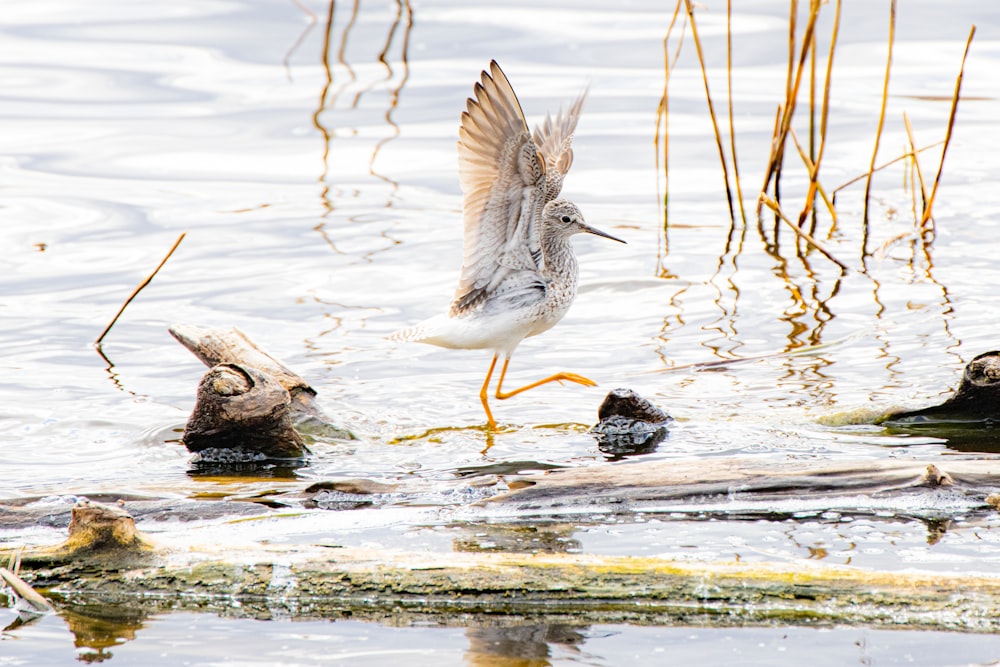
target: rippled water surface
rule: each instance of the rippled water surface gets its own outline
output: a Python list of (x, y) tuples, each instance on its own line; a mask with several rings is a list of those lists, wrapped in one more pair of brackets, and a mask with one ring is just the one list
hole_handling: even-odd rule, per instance
[[(41, 496), (52, 504), (102, 492), (192, 496), (203, 491), (253, 492), (261, 482), (195, 478), (179, 438), (204, 367), (166, 333), (172, 322), (239, 328), (315, 386), (325, 409), (358, 438), (313, 442), (313, 457), (289, 485), (338, 477), (450, 479), (462, 468), (526, 460), (537, 467), (611, 465), (586, 430), (609, 388), (630, 386), (678, 419), (668, 439), (641, 461), (744, 454), (774, 459), (917, 459), (940, 464), (963, 454), (944, 438), (890, 434), (874, 426), (824, 426), (823, 418), (843, 411), (935, 403), (956, 385), (965, 362), (996, 346), (1000, 235), (995, 203), (1000, 9), (982, 1), (900, 3), (888, 107), (879, 164), (905, 152), (904, 110), (921, 147), (942, 140), (968, 29), (977, 24), (953, 135), (933, 211), (937, 235), (923, 244), (905, 233), (913, 227), (911, 172), (900, 163), (874, 177), (868, 224), (863, 224), (864, 182), (839, 191), (835, 224), (821, 208), (816, 236), (850, 268), (845, 274), (815, 251), (798, 257), (787, 229), (775, 241), (773, 217), (759, 229), (752, 214), (786, 77), (787, 3), (735, 3), (733, 97), (749, 226), (732, 225), (694, 49), (687, 43), (671, 77), (668, 179), (657, 112), (664, 86), (663, 47), (673, 8), (656, 2), (377, 3), (274, 0), (138, 3), (7, 0), (0, 13), (0, 499)], [(590, 87), (563, 193), (578, 204), (591, 223), (628, 241), (624, 247), (595, 237), (574, 239), (582, 271), (577, 301), (556, 329), (521, 344), (511, 363), (510, 382), (523, 384), (561, 369), (593, 377), (598, 388), (552, 385), (492, 406), (502, 429), (487, 433), (478, 396), (489, 354), (390, 342), (387, 334), (448, 308), (462, 256), (461, 203), (455, 152), (458, 118), (472, 85), (491, 58), (500, 60), (532, 124)], [(750, 522), (688, 521), (684, 515), (582, 525), (573, 547), (584, 552), (682, 557), (697, 544), (699, 558), (817, 558), (882, 568), (993, 572), (1000, 557), (993, 516), (951, 512), (947, 528), (905, 511), (854, 517), (838, 512)], [(929, 664), (960, 654), (962, 664), (997, 660), (1000, 647), (988, 637), (832, 629), (711, 629), (610, 627), (529, 628), (505, 655), (534, 664), (612, 664), (669, 653), (676, 662), (786, 664)], [(495, 641), (484, 629), (241, 621), (178, 615), (152, 618), (140, 631), (121, 631), (115, 653), (148, 665), (176, 653), (194, 664), (216, 664), (259, 641), (258, 664), (387, 664), (486, 664)], [(885, 66), (888, 5), (845, 2), (821, 181), (832, 188), (868, 170)], [(300, 526), (275, 539), (305, 540), (335, 531), (341, 543), (451, 549), (449, 501), (436, 507), (371, 510)], [(0, 664), (74, 663), (77, 649), (61, 618), (4, 633)], [(697, 10), (717, 111), (725, 121), (725, 4), (712, 0)], [(178, 250), (114, 325), (98, 354), (92, 343), (132, 291), (183, 233)], [(796, 214), (807, 179), (798, 157), (788, 155), (781, 189)], [(60, 531), (0, 529), (3, 543), (51, 543)], [(922, 175), (931, 182), (941, 156), (939, 147), (921, 154)], [(827, 7), (819, 30), (828, 39), (833, 7)], [(829, 663), (815, 659), (818, 645), (829, 646)]]

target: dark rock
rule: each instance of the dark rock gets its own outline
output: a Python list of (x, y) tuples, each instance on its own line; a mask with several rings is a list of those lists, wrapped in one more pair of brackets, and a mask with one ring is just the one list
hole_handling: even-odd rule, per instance
[(610, 392), (600, 406), (598, 413), (600, 422), (590, 430), (598, 443), (598, 448), (613, 460), (617, 460), (627, 456), (652, 452), (668, 436), (668, 424), (673, 420), (671, 416), (629, 388), (619, 388)]

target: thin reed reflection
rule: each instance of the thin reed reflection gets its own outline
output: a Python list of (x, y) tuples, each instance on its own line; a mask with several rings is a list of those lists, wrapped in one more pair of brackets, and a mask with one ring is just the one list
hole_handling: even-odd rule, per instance
[[(394, 0), (395, 9), (385, 29), (385, 38), (380, 43), (367, 40), (352, 41), (352, 34), (358, 27), (362, 9), (359, 0), (354, 0), (340, 30), (335, 29), (339, 16), (335, 1), (330, 1), (323, 38), (322, 61), (326, 79), (319, 96), (319, 103), (313, 114), (313, 123), (323, 138), (323, 167), (318, 179), (322, 186), (320, 195), (327, 217), (337, 206), (337, 200), (346, 195), (355, 199), (362, 193), (356, 188), (347, 193), (336, 188), (330, 176), (335, 154), (335, 139), (368, 142), (371, 135), (380, 135), (370, 147), (367, 173), (392, 188), (384, 206), (391, 206), (399, 182), (375, 168), (379, 154), (386, 144), (399, 136), (400, 128), (393, 118), (403, 90), (409, 79), (409, 38), (413, 23), (413, 12), (409, 0)], [(359, 114), (363, 101), (371, 92), (386, 91), (385, 111), (377, 115), (365, 109)], [(379, 116), (383, 119), (386, 129), (373, 132), (371, 126), (358, 124)], [(380, 49), (374, 54), (356, 55), (359, 50), (369, 48), (376, 43)], [(342, 73), (341, 82), (337, 83), (337, 72)], [(347, 94), (350, 100), (340, 104)], [(376, 62), (378, 67), (369, 67)]]

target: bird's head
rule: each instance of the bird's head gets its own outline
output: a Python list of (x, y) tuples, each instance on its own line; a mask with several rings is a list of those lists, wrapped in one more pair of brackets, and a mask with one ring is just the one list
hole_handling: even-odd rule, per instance
[(554, 199), (546, 204), (543, 210), (543, 217), (547, 227), (566, 238), (576, 233), (589, 233), (624, 243), (625, 241), (592, 227), (585, 222), (582, 214), (575, 204), (565, 199)]

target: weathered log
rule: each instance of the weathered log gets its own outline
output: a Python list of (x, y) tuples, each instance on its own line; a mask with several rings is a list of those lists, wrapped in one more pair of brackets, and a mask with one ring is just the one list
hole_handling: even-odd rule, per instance
[(234, 327), (228, 330), (220, 329), (209, 329), (183, 324), (174, 324), (168, 329), (172, 336), (188, 349), (209, 368), (222, 364), (239, 364), (255, 368), (273, 378), (294, 397), (297, 410), (326, 418), (315, 401), (316, 391), (302, 378), (261, 349), (245, 333)]
[(206, 329), (177, 323), (169, 328), (171, 334), (211, 369), (200, 382), (196, 404), (181, 440), (189, 450), (199, 454), (198, 463), (215, 469), (222, 465), (232, 470), (263, 461), (300, 458), (308, 451), (299, 431), (319, 437), (336, 438), (353, 438), (351, 433), (332, 424), (317, 403), (315, 390), (302, 378), (262, 350), (239, 329)]
[(324, 412), (316, 400), (317, 392), (301, 377), (265, 352), (244, 333), (235, 327), (228, 329), (208, 329), (190, 325), (174, 324), (169, 329), (170, 334), (210, 368), (222, 364), (234, 364), (255, 369), (277, 381), (289, 394), (291, 400), (290, 407), (294, 423), (299, 430), (325, 437), (344, 439), (353, 439), (351, 432), (336, 425)]
[(274, 379), (254, 368), (232, 363), (215, 365), (203, 378), (199, 385), (196, 403), (181, 440), (190, 452), (200, 453), (212, 450), (215, 456), (205, 457), (214, 462), (222, 461), (220, 452), (228, 452), (235, 456), (234, 462), (301, 457), (306, 453), (305, 445), (293, 426), (290, 411), (291, 400), (288, 391)]
[(784, 462), (780, 465), (761, 457), (733, 457), (706, 461), (701, 459), (654, 462), (640, 466), (605, 466), (556, 470), (540, 475), (509, 479), (511, 491), (483, 501), (484, 506), (501, 505), (505, 513), (515, 512), (520, 516), (542, 517), (578, 514), (583, 510), (597, 514), (632, 512), (665, 512), (680, 507), (729, 518), (769, 516), (835, 508), (843, 512), (865, 514), (884, 511), (921, 517), (939, 516), (944, 497), (958, 513), (985, 509), (991, 505), (986, 498), (1000, 487), (1000, 459), (949, 460), (947, 473), (932, 464), (904, 461)]
[[(680, 503), (729, 503), (740, 498), (762, 497), (769, 513), (777, 499), (818, 498), (823, 508), (834, 498), (856, 498), (864, 492), (890, 508), (901, 498), (926, 498), (926, 507), (941, 512), (940, 493), (963, 505), (954, 511), (968, 517), (971, 511), (992, 512), (986, 495), (1000, 484), (1000, 459), (949, 460), (947, 471), (910, 461), (785, 462), (779, 466), (763, 456), (726, 459), (654, 462), (642, 465), (608, 465), (523, 476), (526, 486), (464, 511), (489, 518), (531, 515), (550, 517), (537, 528), (506, 525), (494, 531), (486, 520), (457, 535), (453, 551), (434, 552), (341, 547), (333, 543), (258, 541), (254, 532), (230, 532), (222, 539), (213, 522), (212, 544), (191, 544), (187, 530), (157, 534), (158, 548), (131, 533), (121, 513), (112, 511), (89, 544), (26, 551), (21, 577), (55, 602), (121, 604), (137, 609), (183, 609), (233, 612), (266, 619), (278, 609), (293, 618), (321, 618), (347, 613), (368, 619), (400, 614), (495, 614), (556, 618), (571, 616), (578, 622), (675, 621), (711, 616), (720, 623), (790, 621), (869, 623), (878, 625), (998, 631), (1000, 620), (1000, 579), (984, 575), (887, 573), (810, 561), (741, 563), (730, 561), (694, 562), (667, 558), (613, 557), (576, 553), (571, 539), (580, 521), (580, 511), (674, 511)], [(343, 480), (309, 488), (411, 504), (406, 485)], [(569, 521), (557, 520), (566, 511)]]

